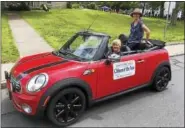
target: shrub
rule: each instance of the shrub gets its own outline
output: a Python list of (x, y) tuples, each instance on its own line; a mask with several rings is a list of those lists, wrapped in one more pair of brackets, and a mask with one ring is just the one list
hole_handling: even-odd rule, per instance
[(67, 8), (70, 8), (71, 10), (72, 6), (71, 2), (67, 2)]
[(30, 7), (28, 5), (27, 6), (25, 2), (15, 2), (11, 3), (8, 7), (8, 10), (11, 11), (30, 11)]
[(80, 5), (78, 4), (72, 4), (72, 8), (76, 8), (74, 9), (80, 8)]
[(92, 9), (97, 10), (98, 8), (98, 6), (94, 3), (89, 3), (87, 6), (88, 9)]

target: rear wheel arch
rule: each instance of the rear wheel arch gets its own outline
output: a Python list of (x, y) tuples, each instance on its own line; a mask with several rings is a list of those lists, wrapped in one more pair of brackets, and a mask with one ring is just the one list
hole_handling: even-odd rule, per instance
[(170, 81), (171, 79), (171, 67), (169, 61), (165, 61), (161, 63), (157, 66), (157, 67), (153, 73), (152, 77), (150, 81), (150, 86), (152, 84), (158, 70), (160, 70), (160, 68), (165, 67), (167, 67), (170, 71)]

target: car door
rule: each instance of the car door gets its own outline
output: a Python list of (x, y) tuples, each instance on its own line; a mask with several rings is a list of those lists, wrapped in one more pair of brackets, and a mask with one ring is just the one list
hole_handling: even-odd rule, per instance
[(122, 56), (120, 62), (110, 63), (112, 64), (106, 65), (105, 63), (105, 59), (100, 61), (99, 61), (97, 69), (98, 73), (97, 86), (97, 98), (100, 98), (106, 96), (134, 87), (142, 84), (145, 83), (145, 62), (144, 58), (143, 53), (139, 53), (141, 54), (136, 54), (124, 56)]
[[(128, 76), (124, 75), (126, 76), (122, 78), (123, 80), (123, 82), (128, 82), (127, 85), (126, 89), (132, 88), (138, 86), (142, 85), (147, 83), (146, 74), (147, 73), (146, 68), (146, 57), (144, 52), (142, 53), (138, 53), (125, 56), (124, 55), (121, 59), (121, 62), (125, 62), (126, 64), (130, 65), (129, 63), (133, 63), (132, 65), (135, 65), (134, 68), (133, 74), (131, 71), (126, 72), (128, 73)], [(121, 90), (124, 90), (125, 88), (123, 84), (121, 84), (120, 87)]]

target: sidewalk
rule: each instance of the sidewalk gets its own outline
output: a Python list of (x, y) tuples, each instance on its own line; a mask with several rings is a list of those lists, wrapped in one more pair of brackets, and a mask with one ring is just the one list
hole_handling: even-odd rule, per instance
[(14, 13), (8, 13), (9, 23), (10, 27), (12, 31), (13, 37), (16, 43), (16, 45), (19, 51), (20, 55), (20, 57), (26, 56), (38, 53), (51, 51), (53, 50), (43, 38), (37, 33), (35, 31), (30, 25), (21, 18), (18, 14)]
[[(168, 51), (170, 56), (174, 56), (184, 54), (184, 44), (180, 44), (176, 45), (169, 45), (165, 47)], [(12, 63), (8, 63), (10, 64), (2, 64), (1, 69), (2, 69), (1, 72), (1, 81), (2, 79), (1, 83), (4, 83), (5, 82), (4, 73), (5, 69), (7, 71), (9, 71), (14, 64)]]
[(184, 44), (180, 44), (176, 45), (169, 45), (165, 47), (168, 51), (169, 52), (169, 56), (173, 56), (177, 55), (184, 54)]
[[(9, 22), (10, 28), (11, 28), (13, 37), (16, 43), (16, 45), (19, 51), (20, 57), (20, 58), (26, 56), (27, 56), (44, 52), (48, 52), (53, 50), (43, 38), (26, 22), (17, 14), (15, 13), (8, 13)], [(5, 69), (6, 71), (10, 71), (10, 70), (14, 64), (15, 63), (10, 63), (6, 64), (1, 64), (1, 83), (3, 83), (5, 82), (4, 73)]]

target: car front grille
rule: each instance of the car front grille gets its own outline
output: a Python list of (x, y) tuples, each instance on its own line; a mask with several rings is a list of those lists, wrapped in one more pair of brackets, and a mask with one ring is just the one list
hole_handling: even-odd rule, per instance
[(15, 92), (20, 92), (21, 90), (21, 86), (19, 82), (20, 81), (17, 81), (11, 74), (10, 76), (10, 82), (12, 87), (12, 91)]

